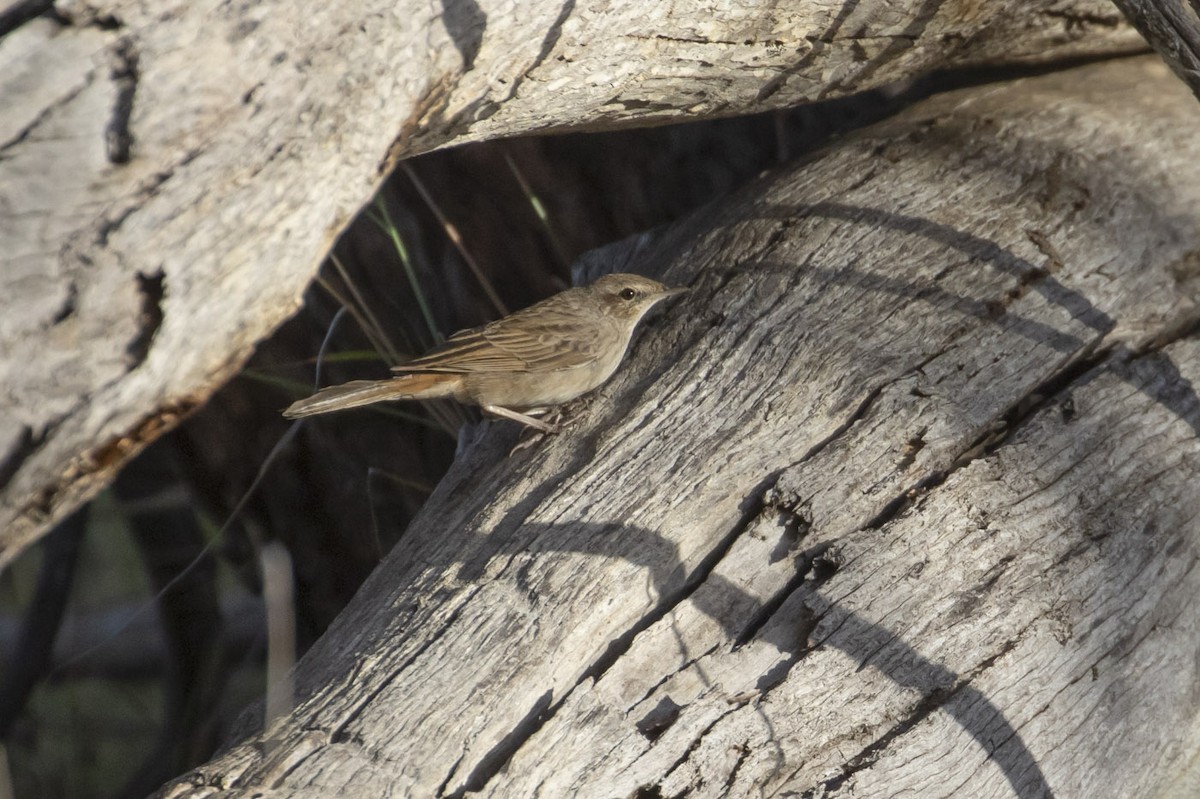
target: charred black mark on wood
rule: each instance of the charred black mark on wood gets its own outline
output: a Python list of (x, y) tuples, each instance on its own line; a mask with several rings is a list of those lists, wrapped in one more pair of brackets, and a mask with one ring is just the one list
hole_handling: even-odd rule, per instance
[(77, 309), (78, 293), (78, 285), (73, 281), (68, 283), (66, 296), (59, 308), (52, 317), (52, 325), (58, 325), (73, 315)]
[(1068, 393), (1059, 404), (1059, 408), (1062, 420), (1064, 424), (1068, 424), (1074, 420), (1077, 413), (1073, 396)]
[(136, 278), (142, 301), (142, 305), (138, 320), (139, 332), (127, 346), (126, 351), (130, 361), (130, 369), (135, 368), (145, 360), (155, 336), (160, 328), (164, 318), (162, 303), (165, 293), (165, 276), (161, 269), (151, 274), (137, 273)]
[(138, 53), (131, 37), (125, 36), (118, 40), (112, 52), (110, 76), (116, 88), (116, 95), (112, 115), (105, 131), (106, 150), (109, 161), (114, 164), (126, 164), (130, 160), (133, 141), (130, 123), (138, 79)]

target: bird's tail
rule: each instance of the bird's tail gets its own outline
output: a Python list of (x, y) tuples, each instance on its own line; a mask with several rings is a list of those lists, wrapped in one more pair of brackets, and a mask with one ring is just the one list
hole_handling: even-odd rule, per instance
[(459, 377), (454, 375), (413, 373), (383, 380), (360, 380), (322, 389), (310, 397), (295, 402), (282, 413), (287, 418), (298, 418), (367, 405), (382, 401), (392, 400), (437, 398), (452, 396)]

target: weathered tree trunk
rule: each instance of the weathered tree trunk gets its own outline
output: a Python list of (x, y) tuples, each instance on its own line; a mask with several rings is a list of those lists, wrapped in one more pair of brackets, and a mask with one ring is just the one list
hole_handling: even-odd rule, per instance
[(1186, 3), (1182, 0), (1115, 0), (1115, 4), (1124, 11), (1127, 16), (1182, 80), (1188, 84), (1200, 99), (1200, 4), (1193, 0)]
[(1200, 107), (1157, 59), (1133, 59), (940, 96), (845, 141), (809, 163), (772, 175), (673, 229), (597, 253), (591, 268), (638, 268), (695, 290), (640, 336), (634, 358), (566, 434), (507, 458), (510, 431), (493, 430), (465, 451), (409, 532), (298, 669), (301, 703), (290, 717), (164, 789), (163, 796), (257, 795), (564, 796), (1147, 796), (1178, 789), (1200, 751), (1197, 634), (1200, 629), (1200, 439), (1200, 345), (1195, 338), (1200, 249)]
[(46, 3), (22, 3), (0, 14), (0, 238), (4, 243), (0, 277), (0, 567), (56, 520), (108, 482), (119, 466), (206, 398), (241, 366), (254, 345), (292, 312), (328, 246), (397, 159), (452, 143), (544, 130), (593, 129), (759, 111), (849, 93), (946, 67), (1037, 62), (1126, 51), (1141, 46), (1139, 37), (1104, 0), (1020, 2), (863, 2), (837, 7), (813, 3), (694, 4), (499, 2), (227, 2), (143, 3), (120, 0), (104, 4), (63, 4), (58, 17), (19, 23)]

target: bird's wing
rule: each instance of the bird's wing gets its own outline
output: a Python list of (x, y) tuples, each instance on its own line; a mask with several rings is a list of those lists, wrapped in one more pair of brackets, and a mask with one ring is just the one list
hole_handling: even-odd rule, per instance
[(392, 368), (398, 372), (446, 372), (451, 373), (529, 371), (550, 371), (588, 364), (598, 356), (597, 337), (580, 328), (579, 320), (570, 317), (550, 318), (540, 314), (532, 326), (523, 311), (487, 325), (455, 333), (445, 344), (406, 364)]

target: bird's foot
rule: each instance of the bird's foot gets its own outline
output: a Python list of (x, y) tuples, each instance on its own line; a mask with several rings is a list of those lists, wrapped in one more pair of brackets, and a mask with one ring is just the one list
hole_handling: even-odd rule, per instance
[(556, 425), (548, 423), (529, 415), (496, 405), (482, 405), (482, 410), (489, 414), (519, 422), (529, 427), (545, 433), (555, 433), (559, 430)]
[[(578, 399), (564, 405), (527, 410), (522, 419), (514, 419), (516, 415), (507, 417), (525, 423), (526, 427), (518, 442), (510, 452), (510, 456), (539, 442), (548, 435), (556, 434), (572, 426), (577, 418), (576, 412), (584, 405)], [(542, 418), (533, 419), (534, 415)]]

